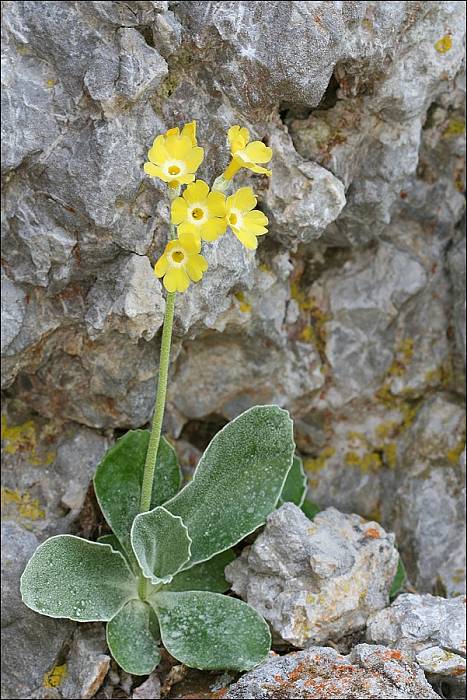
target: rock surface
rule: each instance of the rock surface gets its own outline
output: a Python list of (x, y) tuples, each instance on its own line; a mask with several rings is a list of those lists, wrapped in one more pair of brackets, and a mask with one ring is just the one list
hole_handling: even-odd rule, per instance
[(54, 683), (50, 677), (56, 666), (56, 660), (63, 646), (76, 627), (75, 623), (65, 620), (59, 620), (41, 616), (26, 608), (22, 603), (19, 588), (20, 577), (28, 560), (40, 543), (34, 534), (24, 529), (20, 524), (10, 521), (6, 521), (1, 523), (1, 570), (2, 608), (1, 632), (2, 648), (2, 685), (1, 694), (3, 698), (40, 698), (44, 688), (54, 688)]
[(383, 698), (438, 698), (417, 665), (402, 653), (383, 646), (361, 644), (356, 646), (347, 657), (328, 647), (312, 647), (306, 650), (282, 656), (274, 656), (230, 686), (227, 692), (223, 697), (228, 698), (338, 698), (346, 699)]
[(403, 594), (398, 596), (391, 606), (370, 617), (367, 624), (367, 639), (370, 643), (381, 644), (401, 650), (410, 655), (420, 666), (430, 678), (442, 677), (444, 681), (452, 679), (456, 685), (462, 680), (465, 684), (466, 664), (465, 660), (466, 648), (466, 601), (464, 596), (448, 599), (428, 595)]
[[(240, 173), (235, 182), (252, 185), (271, 224), (256, 253), (244, 250), (234, 236), (225, 236), (206, 251), (210, 267), (203, 281), (177, 300), (166, 426), (173, 439), (206, 433), (202, 448), (216, 428), (253, 404), (276, 402), (292, 412), (298, 449), (305, 459), (311, 498), (321, 506), (359, 514), (394, 532), (412, 582), (420, 591), (456, 595), (465, 590), (465, 562), (459, 535), (465, 525), (463, 479), (465, 344), (465, 276), (464, 197), (465, 3), (455, 2), (164, 2), (47, 2), (31, 1), (2, 3), (2, 386), (7, 396), (28, 405), (27, 416), (7, 414), (7, 428), (21, 446), (14, 455), (5, 448), (4, 506), (8, 519), (18, 521), (19, 550), (26, 526), (39, 538), (73, 528), (92, 470), (116, 431), (145, 426), (153, 411), (165, 293), (150, 269), (167, 239), (168, 203), (163, 185), (145, 177), (142, 167), (154, 135), (196, 118), (206, 158), (198, 174), (210, 182), (227, 165), (226, 129), (237, 122), (248, 127), (253, 137), (267, 141), (274, 150), (271, 179)], [(32, 428), (20, 428), (33, 420), (35, 448), (30, 447)], [(44, 673), (39, 655), (36, 679)]]
[(394, 545), (394, 536), (385, 532), (377, 523), (367, 522), (357, 515), (347, 515), (330, 508), (316, 515), (312, 522), (293, 504), (287, 503), (269, 516), (265, 527), (252, 546), (244, 549), (241, 556), (226, 567), (225, 574), (234, 591), (262, 614), (281, 638), (299, 648), (341, 640), (345, 636), (364, 628), (369, 615), (388, 605), (390, 587), (397, 568), (398, 555)]

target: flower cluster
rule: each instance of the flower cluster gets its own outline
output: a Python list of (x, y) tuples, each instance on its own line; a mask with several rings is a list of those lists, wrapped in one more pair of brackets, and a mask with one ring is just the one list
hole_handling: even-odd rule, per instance
[[(251, 187), (242, 187), (227, 197), (225, 193), (234, 175), (243, 167), (255, 173), (271, 176), (271, 171), (262, 166), (272, 159), (272, 150), (260, 141), (251, 141), (247, 128), (236, 125), (229, 129), (227, 137), (230, 146), (231, 160), (223, 174), (216, 179), (212, 188), (204, 181), (196, 179), (196, 172), (204, 158), (204, 151), (197, 143), (195, 121), (180, 128), (174, 128), (157, 137), (148, 153), (148, 161), (144, 165), (144, 170), (149, 176), (158, 178), (168, 184), (171, 203), (171, 224), (178, 237), (169, 241), (162, 256), (155, 265), (155, 274), (162, 279), (168, 292), (185, 292), (191, 282), (200, 281), (209, 264), (201, 254), (202, 242), (213, 242), (230, 230), (247, 249), (255, 250), (258, 244), (257, 237), (267, 233), (268, 218), (256, 208), (257, 200)], [(182, 194), (180, 188), (186, 186)]]

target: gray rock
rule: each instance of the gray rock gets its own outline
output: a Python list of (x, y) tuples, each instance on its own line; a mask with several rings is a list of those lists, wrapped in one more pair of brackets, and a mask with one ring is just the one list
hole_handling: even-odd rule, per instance
[(387, 605), (389, 589), (397, 567), (398, 554), (393, 545), (395, 536), (386, 533), (378, 524), (365, 521), (357, 515), (345, 515), (332, 508), (320, 512), (312, 522), (293, 504), (287, 503), (269, 516), (265, 529), (251, 547), (245, 549), (241, 556), (226, 567), (225, 574), (234, 591), (262, 614), (281, 638), (297, 647), (307, 647), (329, 641), (336, 641), (349, 634), (364, 628), (369, 615)]
[(161, 697), (161, 683), (159, 678), (156, 673), (152, 673), (146, 680), (133, 691), (132, 696), (133, 700), (141, 700), (150, 699), (155, 700)]
[(65, 641), (70, 637), (76, 625), (70, 621), (54, 619), (39, 615), (30, 610), (22, 603), (19, 588), (20, 577), (28, 560), (38, 546), (39, 542), (34, 534), (24, 529), (20, 524), (7, 520), (1, 523), (2, 555), (2, 575), (1, 579), (2, 599), (2, 688), (1, 693), (3, 698), (35, 698), (40, 697), (47, 676), (54, 668)]
[(63, 698), (77, 698), (88, 699), (93, 697), (100, 688), (109, 669), (111, 657), (107, 655), (107, 648), (104, 625), (100, 624), (87, 624), (79, 624), (75, 632), (67, 660), (67, 674), (60, 688)]
[(48, 537), (68, 531), (76, 520), (82, 508), (89, 485), (97, 465), (110, 444), (108, 439), (84, 427), (57, 420), (49, 421), (31, 416), (25, 407), (5, 402), (5, 411), (2, 415), (3, 468), (2, 475), (2, 509), (5, 517), (16, 521), (39, 537), (41, 541)]
[(281, 656), (274, 656), (230, 686), (224, 697), (229, 698), (360, 698), (436, 698), (440, 697), (434, 692), (416, 663), (402, 653), (383, 646), (361, 644), (356, 646), (348, 656), (342, 656), (332, 648), (315, 646), (306, 650)]
[(118, 79), (116, 85), (117, 92), (130, 100), (135, 101), (149, 88), (156, 89), (168, 72), (167, 63), (158, 53), (146, 43), (140, 33), (134, 29), (125, 28), (118, 31), (118, 38), (120, 49), (120, 62)]
[(370, 617), (367, 624), (367, 640), (371, 643), (381, 644), (401, 650), (410, 655), (421, 667), (431, 680), (437, 680), (441, 677), (444, 682), (452, 680), (456, 686), (461, 681), (465, 682), (466, 664), (465, 660), (466, 648), (465, 596), (448, 599), (427, 595), (403, 594), (398, 596), (391, 606)]
[(454, 304), (453, 311), (453, 318), (455, 327), (457, 344), (459, 352), (465, 364), (466, 346), (466, 288), (465, 284), (466, 276), (466, 242), (464, 237), (451, 248), (448, 254), (448, 260), (454, 294), (453, 295)]
[(462, 534), (465, 530), (465, 459), (462, 455), (465, 443), (465, 414), (462, 406), (444, 394), (426, 401), (417, 414), (415, 421), (400, 441), (397, 471), (393, 475), (392, 483), (393, 495), (387, 502), (385, 518), (393, 523), (401, 556), (407, 565), (410, 578), (420, 591), (439, 592), (451, 596), (465, 592), (465, 550), (462, 544)]

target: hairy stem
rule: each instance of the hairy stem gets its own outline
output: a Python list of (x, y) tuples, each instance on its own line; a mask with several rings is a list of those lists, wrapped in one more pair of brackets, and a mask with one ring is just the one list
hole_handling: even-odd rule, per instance
[(140, 505), (140, 512), (147, 512), (150, 508), (155, 468), (163, 421), (166, 398), (171, 342), (175, 303), (175, 293), (168, 293), (167, 296), (161, 346), (159, 372), (155, 407), (152, 424), (150, 437), (145, 464), (142, 487)]

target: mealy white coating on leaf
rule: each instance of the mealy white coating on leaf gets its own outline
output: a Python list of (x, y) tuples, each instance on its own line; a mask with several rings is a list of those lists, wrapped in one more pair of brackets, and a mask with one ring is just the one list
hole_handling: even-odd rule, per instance
[[(107, 522), (124, 547), (131, 559), (133, 556), (130, 540), (130, 531), (135, 517), (139, 512), (142, 481), (150, 431), (142, 430), (133, 430), (128, 432), (115, 443), (106, 454), (98, 466), (94, 478), (94, 486), (97, 500)], [(151, 508), (157, 507), (177, 493), (181, 482), (181, 474), (175, 450), (163, 436), (160, 442), (156, 463), (151, 503)]]
[(166, 509), (182, 518), (192, 539), (191, 559), (187, 568), (205, 560), (237, 543), (264, 523), (268, 515), (274, 510), (292, 464), (295, 445), (293, 439), (293, 424), (287, 411), (275, 406), (255, 406), (242, 414), (228, 424), (214, 437), (201, 458), (192, 480), (173, 498), (163, 505)]
[(157, 627), (157, 620), (151, 607), (146, 603), (140, 600), (129, 600), (107, 624), (106, 636), (108, 645), (113, 657), (123, 670), (134, 675), (145, 675), (151, 673), (159, 662), (160, 654), (158, 647), (159, 637)]
[(153, 584), (170, 582), (175, 574), (190, 560), (191, 540), (186, 527), (180, 517), (174, 515), (161, 506), (150, 511), (136, 515), (131, 530), (131, 544), (137, 560), (145, 576), (149, 578)]
[(308, 483), (307, 476), (305, 472), (302, 459), (298, 455), (294, 455), (292, 466), (287, 477), (277, 505), (279, 506), (286, 502), (292, 502), (299, 507), (303, 506), (306, 496)]
[(159, 619), (162, 641), (171, 655), (188, 666), (205, 670), (249, 670), (265, 659), (270, 649), (271, 639), (269, 628), (263, 618), (250, 606), (237, 599), (215, 593), (204, 591), (193, 591), (189, 592), (160, 592), (151, 597), (151, 602)]
[(230, 548), (218, 554), (207, 560), (189, 568), (181, 571), (174, 576), (171, 582), (162, 587), (162, 591), (209, 591), (219, 593), (223, 593), (229, 590), (230, 586), (225, 577), (224, 572), (226, 566), (236, 559), (235, 554)]
[(67, 618), (81, 622), (104, 621), (110, 620), (128, 600), (138, 597), (137, 588), (137, 580), (130, 570), (123, 556), (109, 545), (88, 541), (72, 535), (58, 535), (47, 540), (39, 546), (29, 561), (22, 575), (20, 586), (23, 602), (34, 611), (55, 618)]

